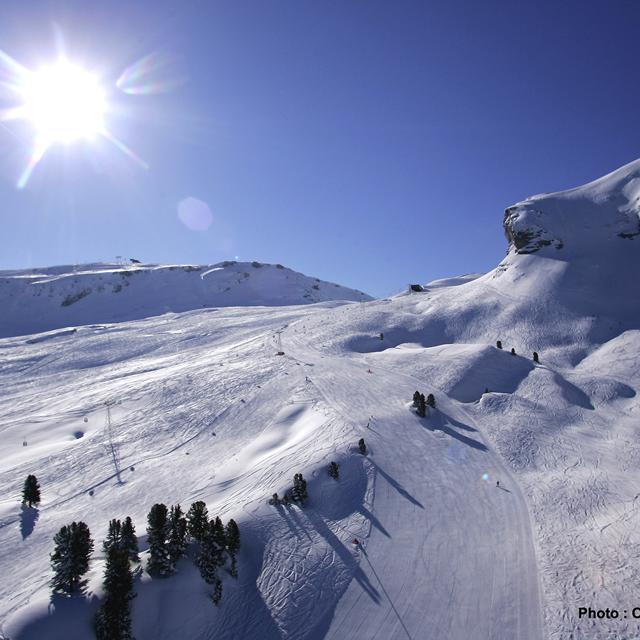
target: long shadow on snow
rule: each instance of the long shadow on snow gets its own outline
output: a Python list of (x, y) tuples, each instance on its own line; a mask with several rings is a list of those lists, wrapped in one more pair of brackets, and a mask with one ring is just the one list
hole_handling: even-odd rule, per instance
[(25, 539), (33, 532), (36, 523), (39, 517), (39, 512), (37, 508), (22, 505), (20, 519), (20, 527), (22, 538)]
[(363, 547), (362, 552), (371, 570), (375, 576), (378, 581), (383, 592), (390, 604), (399, 621), (407, 636), (410, 640), (414, 640), (413, 639), (404, 622), (393, 601), (389, 595), (379, 575), (373, 566), (367, 554), (365, 549)]
[(378, 473), (392, 486), (404, 497), (411, 502), (422, 509), (424, 509), (424, 505), (420, 502), (408, 492), (393, 478), (378, 465), (373, 459), (369, 458), (369, 462), (373, 465)]
[(448, 435), (473, 448), (482, 451), (488, 451), (486, 445), (470, 437), (463, 435), (451, 428), (451, 425), (473, 432), (478, 430), (472, 427), (454, 419), (437, 409), (431, 409), (429, 415), (428, 424), (424, 426), (431, 431), (437, 429)]
[(367, 594), (376, 604), (380, 604), (380, 595), (358, 564), (350, 551), (331, 530), (320, 515), (316, 514), (311, 508), (306, 511), (307, 518), (317, 531), (335, 551), (338, 556), (349, 569), (352, 572), (353, 576)]

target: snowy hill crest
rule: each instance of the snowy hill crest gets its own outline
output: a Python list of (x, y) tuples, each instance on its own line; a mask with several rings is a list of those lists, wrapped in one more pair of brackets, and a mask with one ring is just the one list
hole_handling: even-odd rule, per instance
[(181, 312), (210, 307), (249, 306), (281, 306), (313, 303), (334, 300), (361, 301), (372, 299), (362, 292), (310, 277), (282, 266), (256, 262), (227, 261), (211, 265), (157, 265), (133, 264), (125, 266), (112, 264), (93, 264), (0, 272), (0, 298), (4, 312), (0, 320), (0, 336), (21, 335), (65, 327), (97, 323), (134, 320), (171, 312)]
[(534, 196), (505, 210), (503, 225), (509, 245), (509, 250), (519, 254), (531, 254), (545, 248), (560, 250), (566, 247), (569, 252), (597, 251), (597, 245), (631, 240), (640, 235), (640, 159), (586, 185), (562, 192)]

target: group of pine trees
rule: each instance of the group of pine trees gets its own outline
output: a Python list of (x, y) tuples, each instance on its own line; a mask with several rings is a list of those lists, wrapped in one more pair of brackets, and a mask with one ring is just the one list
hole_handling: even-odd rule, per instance
[(149, 573), (164, 577), (174, 573), (178, 560), (185, 556), (189, 543), (192, 539), (199, 546), (194, 560), (203, 579), (214, 586), (212, 597), (213, 603), (218, 604), (222, 596), (222, 582), (218, 575), (218, 569), (229, 561), (229, 572), (233, 577), (237, 577), (237, 553), (240, 548), (240, 534), (238, 525), (232, 518), (225, 527), (219, 517), (209, 520), (208, 512), (204, 502), (198, 501), (192, 504), (186, 516), (179, 505), (174, 505), (169, 509), (162, 503), (153, 505), (148, 515), (148, 525), (149, 561), (147, 567)]
[[(199, 501), (192, 504), (186, 516), (178, 504), (169, 509), (163, 504), (154, 504), (148, 515), (148, 527), (149, 559), (146, 567), (151, 575), (168, 576), (174, 572), (178, 560), (184, 556), (191, 540), (198, 545), (195, 561), (204, 580), (214, 586), (213, 600), (216, 605), (222, 596), (222, 583), (217, 571), (229, 561), (229, 573), (237, 578), (237, 554), (240, 548), (240, 530), (232, 518), (225, 527), (219, 517), (209, 520), (206, 503)], [(140, 562), (138, 541), (132, 519), (128, 516), (123, 522), (116, 519), (110, 520), (107, 534), (102, 547), (106, 557), (104, 580), (104, 598), (95, 620), (95, 629), (98, 640), (132, 640), (130, 602), (134, 596), (131, 562)], [(70, 594), (82, 587), (82, 578), (88, 570), (94, 543), (87, 525), (83, 522), (73, 522), (67, 526), (63, 526), (54, 538), (54, 551), (50, 557), (53, 571), (52, 588), (54, 592)]]
[[(103, 586), (105, 596), (95, 620), (95, 629), (98, 640), (128, 640), (132, 639), (130, 601), (134, 597), (133, 588), (133, 575), (129, 561), (139, 561), (138, 541), (131, 518), (127, 517), (123, 523), (119, 520), (110, 520), (108, 532), (103, 544), (106, 560)], [(52, 579), (52, 590), (57, 593), (72, 594), (82, 586), (82, 576), (87, 573), (94, 544), (88, 526), (83, 522), (73, 522), (69, 525), (62, 527), (54, 537), (54, 551), (51, 555), (51, 563), (54, 575)]]
[[(539, 363), (539, 355), (538, 353), (534, 351), (533, 354), (533, 360), (535, 363)], [(499, 340), (497, 340), (496, 345), (497, 348), (501, 350), (503, 349), (502, 342)], [(516, 348), (512, 348), (510, 352), (512, 356), (513, 355), (517, 355), (515, 349)]]
[(436, 404), (434, 395), (430, 392), (425, 399), (425, 394), (420, 393), (419, 391), (415, 391), (413, 395), (413, 406), (416, 410), (417, 414), (421, 417), (426, 417), (427, 407), (435, 408)]
[(295, 502), (303, 507), (308, 499), (307, 482), (301, 473), (294, 474), (293, 487), (285, 492), (284, 498), (280, 499), (277, 493), (274, 493), (268, 503), (275, 506), (284, 504), (284, 505), (288, 506)]
[[(308, 499), (307, 483), (302, 474), (298, 473), (294, 475), (293, 487), (287, 491), (282, 499), (275, 492), (269, 500), (269, 504), (276, 506), (284, 504), (288, 506), (295, 502), (303, 507)], [(335, 480), (339, 480), (339, 465), (335, 461), (331, 461), (327, 468), (328, 475)], [(358, 442), (358, 450), (363, 455), (367, 455), (367, 448), (363, 437)]]
[(195, 562), (203, 579), (209, 584), (214, 584), (214, 591), (212, 597), (214, 604), (218, 604), (222, 596), (222, 582), (218, 574), (218, 569), (223, 566), (228, 558), (230, 565), (229, 572), (231, 576), (237, 577), (237, 553), (240, 547), (240, 535), (239, 528), (232, 518), (225, 527), (219, 517), (209, 520), (208, 513), (205, 503), (199, 500), (191, 505), (186, 518), (188, 535), (197, 543), (198, 547)]

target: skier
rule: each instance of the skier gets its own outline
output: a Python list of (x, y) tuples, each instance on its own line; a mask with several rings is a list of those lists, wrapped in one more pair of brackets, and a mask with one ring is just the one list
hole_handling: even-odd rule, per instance
[(351, 542), (357, 547), (361, 546), (360, 545), (360, 543), (358, 539), (357, 538), (353, 538), (355, 539)]
[(496, 487), (500, 488), (499, 487), (500, 485), (500, 481), (498, 479), (496, 482)]

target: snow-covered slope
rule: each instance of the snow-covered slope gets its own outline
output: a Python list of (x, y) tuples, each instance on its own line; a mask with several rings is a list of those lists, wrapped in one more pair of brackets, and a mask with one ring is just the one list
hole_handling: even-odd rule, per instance
[[(102, 552), (94, 553), (86, 598), (49, 599), (49, 556), (55, 531), (73, 519), (85, 519), (99, 544), (110, 518), (131, 515), (141, 535), (152, 503), (206, 501), (211, 513), (238, 520), (243, 534), (239, 580), (224, 577), (224, 597), (218, 609), (207, 599), (210, 590), (186, 558), (175, 576), (162, 580), (139, 576), (132, 610), (137, 640), (230, 638), (235, 639), (342, 639), (553, 640), (639, 637), (640, 624), (621, 612), (635, 607), (631, 587), (640, 581), (639, 445), (640, 385), (640, 304), (633, 281), (639, 270), (640, 236), (632, 233), (637, 215), (640, 160), (580, 189), (532, 198), (507, 210), (505, 223), (510, 244), (506, 259), (487, 275), (432, 282), (424, 291), (366, 303), (330, 302), (300, 306), (207, 309), (0, 340), (0, 484), (3, 498), (0, 504), (0, 633), (14, 640), (38, 639), (91, 638), (90, 620), (101, 593)], [(265, 501), (275, 491), (281, 494), (299, 471), (310, 481), (307, 507), (272, 507)], [(18, 503), (25, 474), (36, 473), (44, 488), (37, 520)], [(422, 420), (410, 408), (414, 390), (434, 393), (437, 406)], [(620, 609), (620, 619), (579, 619), (578, 607)], [(112, 434), (104, 427), (106, 400), (115, 400)], [(340, 481), (330, 479), (325, 469), (331, 459), (340, 463)], [(369, 456), (358, 455), (356, 442), (365, 437)], [(278, 332), (286, 356), (275, 356)], [(522, 244), (516, 233), (538, 234)]]
[(72, 326), (138, 319), (170, 312), (179, 312), (208, 307), (229, 306), (275, 306), (303, 304), (332, 300), (362, 301), (372, 299), (364, 293), (306, 276), (279, 265), (227, 261), (214, 265), (153, 265), (131, 264), (125, 267), (112, 264), (93, 264), (14, 271), (0, 271), (0, 298), (3, 308), (0, 318), (0, 336), (21, 335)]

